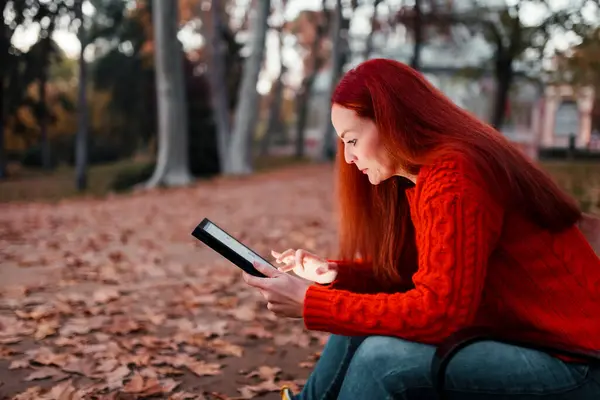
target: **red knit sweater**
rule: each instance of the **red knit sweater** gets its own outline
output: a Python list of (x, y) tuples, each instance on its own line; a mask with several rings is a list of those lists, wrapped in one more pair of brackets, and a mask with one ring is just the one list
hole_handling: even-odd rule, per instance
[(304, 321), (308, 329), (346, 335), (389, 335), (423, 343), (438, 344), (453, 332), (469, 326), (484, 326), (501, 332), (507, 329), (525, 339), (595, 350), (600, 349), (600, 261), (579, 229), (575, 226), (561, 233), (552, 233), (542, 230), (521, 214), (506, 210), (485, 191), (479, 177), (465, 161), (445, 159), (430, 167), (423, 167), (418, 175), (416, 186), (406, 190), (416, 234), (418, 254), (418, 270), (413, 277), (414, 289), (392, 294), (380, 292), (370, 268), (358, 265), (341, 265), (337, 280), (330, 285), (313, 284), (307, 291), (304, 306)]

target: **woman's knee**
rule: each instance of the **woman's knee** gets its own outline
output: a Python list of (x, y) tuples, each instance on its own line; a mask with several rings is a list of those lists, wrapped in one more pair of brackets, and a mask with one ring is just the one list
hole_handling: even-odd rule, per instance
[(400, 374), (403, 370), (421, 373), (419, 374), (428, 373), (435, 348), (430, 346), (393, 337), (383, 336), (370, 336), (361, 343), (353, 357), (352, 364), (371, 370), (378, 376), (382, 377), (391, 374)]

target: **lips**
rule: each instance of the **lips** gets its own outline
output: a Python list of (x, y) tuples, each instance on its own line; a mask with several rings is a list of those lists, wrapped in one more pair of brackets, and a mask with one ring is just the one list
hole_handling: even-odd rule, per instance
[(367, 172), (367, 169), (363, 169), (360, 171), (364, 174), (368, 173)]

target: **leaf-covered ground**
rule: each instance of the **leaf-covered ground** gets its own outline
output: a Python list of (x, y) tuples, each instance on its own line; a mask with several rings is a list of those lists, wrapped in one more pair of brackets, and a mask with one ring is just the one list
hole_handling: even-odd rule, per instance
[(158, 190), (97, 200), (80, 199), (54, 204), (0, 204), (0, 399), (132, 399), (143, 398), (184, 399), (276, 399), (281, 385), (301, 386), (306, 380), (327, 336), (322, 333), (305, 331), (301, 321), (278, 319), (267, 310), (261, 294), (243, 283), (238, 269), (189, 235), (197, 223), (206, 215), (263, 255), (269, 255), (269, 250), (302, 247), (326, 256), (332, 251), (335, 239), (332, 221), (332, 166), (295, 167), (242, 179), (224, 179), (200, 183), (185, 189)]

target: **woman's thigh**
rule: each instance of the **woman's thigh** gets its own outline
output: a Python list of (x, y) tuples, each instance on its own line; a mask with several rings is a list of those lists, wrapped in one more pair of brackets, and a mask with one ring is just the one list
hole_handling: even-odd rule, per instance
[[(498, 399), (532, 399), (565, 400), (577, 399), (585, 400), (600, 399), (600, 385), (590, 377), (590, 367), (565, 363), (542, 352), (491, 341), (473, 343), (461, 350), (448, 364), (446, 378), (446, 389), (449, 399), (463, 399), (470, 400), (490, 398)], [(372, 336), (363, 341), (355, 353), (349, 367), (340, 392), (340, 399), (345, 399), (349, 393), (368, 389), (381, 392), (379, 397), (405, 399), (425, 399), (434, 397), (430, 373), (435, 347), (416, 343), (390, 337)]]

